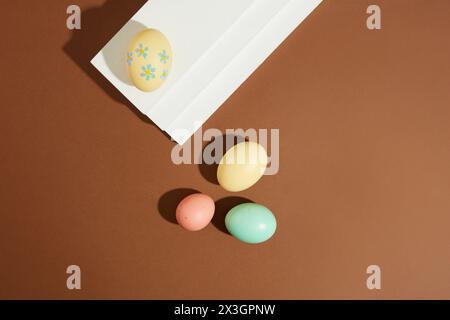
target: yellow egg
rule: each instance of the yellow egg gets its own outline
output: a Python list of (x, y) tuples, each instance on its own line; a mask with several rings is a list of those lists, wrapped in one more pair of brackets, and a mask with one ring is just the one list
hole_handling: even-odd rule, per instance
[(220, 161), (217, 172), (217, 178), (220, 185), (228, 191), (234, 192), (238, 192), (249, 188), (257, 182), (263, 175), (267, 165), (268, 159), (266, 151), (261, 145), (255, 142), (241, 142), (228, 150)]
[(171, 68), (173, 56), (170, 44), (167, 38), (159, 31), (155, 29), (147, 29), (135, 35), (129, 46), (127, 53), (127, 64), (130, 78), (137, 88), (145, 92), (153, 91), (159, 88), (165, 81), (168, 78)]

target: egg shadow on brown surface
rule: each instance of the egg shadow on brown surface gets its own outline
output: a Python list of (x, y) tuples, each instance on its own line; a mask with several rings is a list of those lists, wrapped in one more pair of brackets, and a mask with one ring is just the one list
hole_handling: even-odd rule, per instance
[[(81, 11), (81, 30), (72, 30), (70, 39), (63, 47), (63, 51), (105, 92), (115, 101), (124, 105), (140, 119), (146, 123), (153, 125), (155, 124), (135, 107), (93, 66), (90, 62), (94, 57), (127, 22), (147, 1), (145, 0), (137, 0), (133, 1), (125, 0), (107, 0), (102, 6), (89, 8)], [(108, 66), (115, 75), (122, 81), (129, 82), (126, 76), (126, 72), (118, 61), (116, 56), (121, 54), (121, 51), (117, 52), (114, 50), (119, 48), (112, 46), (107, 50), (103, 50), (102, 53)], [(144, 29), (146, 27), (136, 21), (131, 21), (125, 28), (125, 35), (129, 36)], [(120, 36), (118, 43), (123, 43), (127, 42), (126, 36)], [(125, 62), (123, 66), (125, 69)]]
[(234, 207), (240, 204), (245, 203), (252, 203), (254, 202), (244, 197), (234, 196), (230, 196), (221, 199), (215, 202), (215, 212), (214, 216), (212, 220), (212, 224), (219, 230), (227, 234), (230, 234), (226, 228), (225, 223), (225, 218), (227, 213)]
[(199, 193), (197, 190), (188, 188), (179, 188), (167, 192), (162, 195), (159, 199), (158, 204), (158, 210), (161, 216), (167, 221), (171, 223), (177, 224), (176, 215), (176, 209), (181, 200), (188, 196), (192, 194)]
[[(229, 134), (224, 134), (215, 136), (203, 147), (202, 152), (199, 156), (201, 157), (199, 167), (200, 174), (208, 181), (211, 183), (218, 185), (217, 174), (217, 170), (219, 162), (222, 157), (228, 150), (239, 142), (246, 141), (245, 137), (237, 135)], [(222, 150), (219, 154), (216, 154), (217, 149)], [(205, 163), (205, 153), (210, 159), (206, 159)], [(212, 164), (209, 160), (215, 160)]]

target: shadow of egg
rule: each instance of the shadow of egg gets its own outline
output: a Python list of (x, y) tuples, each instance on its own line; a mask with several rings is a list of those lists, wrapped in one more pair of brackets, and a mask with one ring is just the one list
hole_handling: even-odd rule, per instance
[(194, 189), (188, 188), (179, 188), (177, 189), (171, 190), (167, 192), (161, 196), (158, 202), (158, 210), (162, 218), (169, 222), (174, 224), (178, 224), (176, 217), (176, 209), (179, 203), (186, 197), (193, 194), (200, 193), (200, 192)]
[(219, 230), (226, 234), (230, 235), (226, 227), (225, 222), (225, 218), (228, 212), (233, 208), (238, 205), (245, 203), (254, 203), (249, 199), (244, 197), (234, 196), (229, 196), (219, 200), (215, 202), (215, 212), (214, 216), (212, 220), (212, 224)]
[(133, 84), (128, 75), (127, 64), (126, 66), (127, 50), (129, 45), (135, 35), (144, 30), (148, 28), (146, 26), (138, 22), (132, 20), (127, 23), (117, 35), (105, 46), (101, 52), (104, 58), (106, 64), (112, 73), (121, 81), (129, 85), (133, 85)]
[(220, 161), (225, 153), (231, 148), (237, 144), (241, 142), (246, 141), (245, 137), (241, 135), (231, 134), (219, 134), (219, 135), (212, 137), (210, 141), (206, 143), (203, 147), (202, 152), (199, 156), (198, 161), (199, 165), (198, 168), (202, 176), (209, 182), (214, 184), (219, 185), (217, 178), (217, 171)]

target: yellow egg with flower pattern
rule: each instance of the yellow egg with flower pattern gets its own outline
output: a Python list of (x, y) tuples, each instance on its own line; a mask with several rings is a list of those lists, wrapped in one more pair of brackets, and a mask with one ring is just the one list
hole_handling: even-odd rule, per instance
[(169, 42), (163, 33), (155, 29), (147, 29), (135, 35), (128, 48), (126, 61), (128, 69), (129, 76), (134, 85), (140, 90), (146, 92), (150, 92), (159, 88), (167, 79), (170, 73), (173, 57), (172, 50)]

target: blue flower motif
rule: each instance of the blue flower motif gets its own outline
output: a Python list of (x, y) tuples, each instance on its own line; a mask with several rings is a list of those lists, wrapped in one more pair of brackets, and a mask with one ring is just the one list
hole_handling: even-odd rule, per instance
[(132, 52), (128, 52), (127, 55), (127, 63), (130, 67), (133, 61), (133, 54)]
[(169, 56), (166, 52), (166, 50), (164, 50), (158, 54), (160, 58), (160, 61), (164, 64), (166, 64), (170, 57)]
[(155, 72), (156, 68), (153, 68), (150, 63), (146, 66), (144, 66), (140, 69), (142, 69), (142, 73), (139, 75), (144, 78), (148, 81), (151, 79), (149, 78), (155, 78)]
[(166, 69), (164, 69), (161, 74), (160, 78), (164, 80), (166, 80), (167, 76), (168, 78), (169, 71)]
[(149, 49), (148, 47), (144, 47), (142, 43), (140, 44), (139, 45), (139, 46), (135, 51), (138, 57), (142, 57), (141, 56), (145, 59), (148, 55), (148, 51)]

